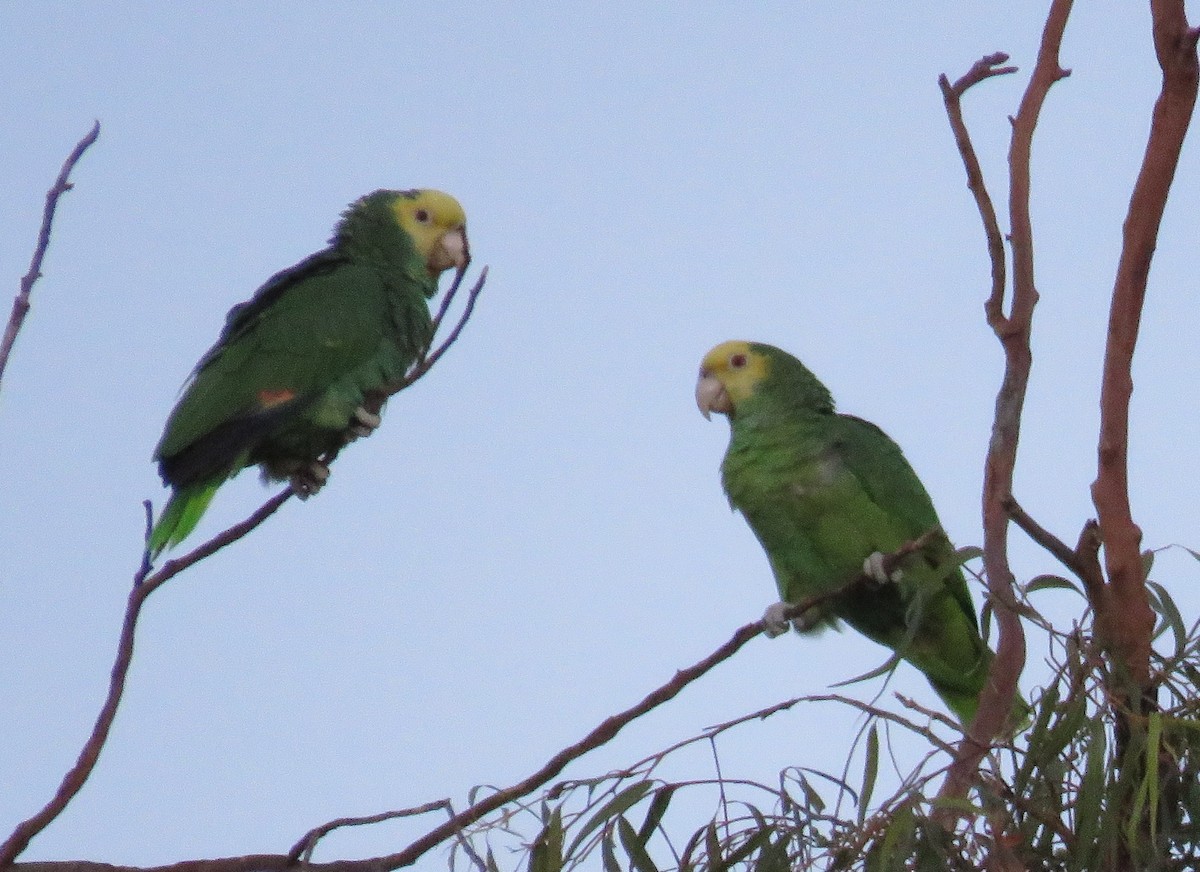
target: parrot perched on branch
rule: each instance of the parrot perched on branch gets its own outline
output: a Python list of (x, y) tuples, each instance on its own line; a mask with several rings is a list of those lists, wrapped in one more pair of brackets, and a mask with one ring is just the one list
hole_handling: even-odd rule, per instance
[(151, 556), (183, 540), (195, 527), (219, 486), (244, 468), (258, 463), (267, 480), (290, 480), (294, 491), (303, 498), (319, 489), (330, 472), (319, 458), (379, 426), (380, 417), (363, 405), (368, 395), (398, 381), (430, 347), (433, 328), (427, 300), (437, 292), (439, 275), (449, 268), (465, 269), (469, 259), (464, 210), (453, 197), (436, 190), (378, 190), (359, 199), (345, 211), (327, 248), (268, 279), (249, 300), (231, 309), (216, 344), (201, 358), (168, 420), (153, 456), (163, 481), (174, 489), (147, 542)]
[[(930, 499), (897, 445), (875, 425), (853, 416), (836, 413), (829, 391), (800, 361), (780, 349), (766, 345), (733, 340), (714, 347), (702, 360), (695, 400), (706, 418), (714, 411), (728, 416), (732, 437), (721, 468), (724, 489), (732, 506), (743, 514), (767, 554), (783, 603), (768, 608), (764, 621), (771, 636), (786, 631), (785, 606), (816, 596), (846, 591), (823, 601), (792, 623), (800, 631), (810, 631), (842, 621), (920, 669), (941, 698), (966, 727), (972, 722), (993, 654), (982, 640), (968, 588)], [(906, 558), (889, 578), (881, 558), (937, 529), (931, 544)]]

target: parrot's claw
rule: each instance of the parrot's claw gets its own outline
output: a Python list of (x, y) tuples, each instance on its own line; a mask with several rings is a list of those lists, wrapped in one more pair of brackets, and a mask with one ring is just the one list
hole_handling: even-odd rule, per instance
[(355, 408), (350, 425), (347, 431), (348, 441), (353, 441), (359, 438), (371, 435), (380, 425), (382, 420), (380, 415), (371, 412), (362, 406)]
[(786, 613), (791, 604), (786, 602), (776, 602), (767, 607), (761, 619), (764, 634), (769, 638), (775, 638), (787, 632), (793, 622), (786, 617)]
[(299, 469), (291, 475), (290, 482), (293, 491), (302, 501), (318, 492), (323, 486), (329, 477), (330, 471), (328, 466), (318, 461), (313, 462)]
[(884, 564), (884, 555), (879, 552), (874, 552), (863, 561), (863, 573), (880, 585), (891, 583), (898, 583), (902, 577), (902, 570), (896, 569), (889, 575)]

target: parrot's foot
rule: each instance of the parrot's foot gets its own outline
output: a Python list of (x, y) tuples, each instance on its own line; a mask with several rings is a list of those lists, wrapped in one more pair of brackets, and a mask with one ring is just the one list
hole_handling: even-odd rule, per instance
[(290, 482), (293, 491), (302, 501), (318, 492), (323, 486), (329, 477), (330, 471), (328, 466), (318, 461), (314, 461), (309, 464), (298, 469), (290, 475)]
[(875, 552), (866, 558), (863, 564), (863, 573), (880, 585), (899, 582), (902, 577), (902, 571), (897, 569), (888, 575), (884, 563), (884, 555), (879, 552)]
[(347, 434), (347, 441), (353, 441), (359, 438), (369, 436), (381, 425), (382, 419), (380, 415), (371, 412), (362, 406), (355, 408)]
[(761, 619), (764, 634), (769, 638), (776, 638), (791, 629), (801, 632), (812, 629), (813, 624), (806, 620), (804, 615), (788, 619), (787, 612), (794, 604), (782, 601), (774, 603), (767, 607)]

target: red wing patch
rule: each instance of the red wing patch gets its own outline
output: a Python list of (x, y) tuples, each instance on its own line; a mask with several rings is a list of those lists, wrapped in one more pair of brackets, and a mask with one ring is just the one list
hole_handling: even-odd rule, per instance
[(294, 390), (286, 389), (268, 390), (263, 390), (259, 391), (257, 396), (260, 406), (264, 409), (270, 409), (290, 401), (295, 398), (296, 394)]

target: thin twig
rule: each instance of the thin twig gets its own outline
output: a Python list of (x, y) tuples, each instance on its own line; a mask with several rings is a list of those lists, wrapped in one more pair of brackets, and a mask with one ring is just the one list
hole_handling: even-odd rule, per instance
[[(460, 318), (445, 339), (434, 351), (423, 357), (401, 381), (388, 387), (386, 396), (391, 396), (408, 387), (428, 372), (456, 341), (473, 313), (476, 303), (488, 276), (488, 267), (484, 266), (475, 284), (468, 293), (468, 297)], [(435, 328), (440, 326), (458, 283), (457, 279), (449, 291), (434, 322)]]
[(672, 678), (631, 707), (606, 719), (581, 740), (557, 753), (538, 770), (519, 782), (492, 795), (459, 813), (456, 817), (417, 840), (402, 851), (379, 859), (380, 868), (392, 869), (411, 864), (432, 848), (504, 805), (520, 798), (549, 782), (569, 763), (608, 742), (632, 721), (673, 698), (687, 686), (730, 657), (763, 631), (762, 621), (757, 621), (739, 628), (729, 640), (704, 659), (676, 673)]
[[(453, 818), (455, 814), (452, 804), (448, 798), (429, 802), (416, 807), (391, 811), (360, 817), (344, 817), (333, 820), (312, 829), (303, 836), (289, 852), (288, 858), (291, 863), (298, 862), (306, 866), (311, 864), (312, 856), (320, 840), (338, 828), (369, 825), (397, 819), (422, 815), (439, 809), (445, 811), (449, 818)], [(488, 866), (475, 850), (468, 839), (460, 833), (459, 838), (460, 845), (474, 866), (483, 872), (487, 872)]]
[[(891, 722), (921, 737), (939, 750), (951, 755), (955, 749), (928, 728), (920, 725), (896, 712), (890, 711), (853, 698), (835, 694), (821, 694), (801, 697), (799, 702), (836, 702), (859, 709), (863, 713), (880, 720)], [(922, 708), (900, 694), (896, 694), (897, 699), (907, 707), (940, 720), (955, 730), (962, 729), (959, 725), (943, 715)]]
[[(152, 577), (148, 555), (144, 554), (128, 599), (107, 695), (90, 734), (71, 769), (67, 772), (50, 800), (34, 815), (18, 824), (0, 847), (0, 868), (10, 865), (35, 836), (57, 817), (83, 787), (96, 765), (113, 723), (123, 692), (133, 652), (135, 633), (142, 606), (148, 596), (170, 578), (212, 553), (246, 534), (277, 509), (291, 493), (285, 492), (267, 503), (246, 520), (221, 533), (183, 558), (171, 561)], [(100, 130), (98, 121), (67, 158), (54, 185), (47, 194), (42, 226), (29, 272), (24, 278), (0, 350), (0, 372), (2, 372), (29, 305), (29, 296), (34, 284), (41, 274), (41, 266), (48, 247), (56, 205), (61, 194), (71, 189), (70, 172), (86, 150), (97, 140)], [(152, 514), (150, 507), (146, 502), (148, 536)]]
[(20, 281), (20, 289), (14, 300), (11, 314), (0, 343), (0, 383), (15, 341), (30, 307), (30, 299), (33, 286), (42, 275), (41, 268), (49, 245), (53, 221), (58, 201), (62, 194), (72, 189), (73, 185), (69, 180), (70, 174), (84, 153), (99, 138), (100, 126), (98, 120), (89, 132), (77, 144), (65, 161), (55, 182), (46, 195), (41, 227), (28, 272)]
[[(159, 587), (169, 579), (216, 552), (242, 538), (261, 524), (295, 494), (289, 486), (269, 499), (244, 520), (233, 525), (195, 548), (181, 557), (168, 560), (159, 571), (148, 577), (140, 573), (134, 577), (134, 586), (147, 586), (153, 589)], [(144, 559), (143, 568), (148, 564)]]
[[(802, 620), (806, 613), (828, 602), (841, 597), (856, 587), (864, 585), (877, 585), (879, 581), (864, 573), (847, 584), (837, 588), (805, 598), (803, 601), (789, 605), (781, 614), (782, 619), (787, 621)], [(882, 568), (884, 575), (891, 576), (908, 557), (927, 548), (932, 542), (945, 536), (941, 526), (935, 526), (916, 538), (905, 543), (899, 548), (883, 557)]]
[(1023, 508), (1015, 498), (1010, 495), (1002, 499), (1001, 504), (1010, 519), (1037, 543), (1045, 549), (1069, 570), (1078, 574), (1076, 555), (1072, 549), (1032, 518)]
[(1013, 73), (1018, 69), (1014, 66), (1002, 66), (1010, 57), (1005, 53), (995, 53), (978, 60), (967, 73), (951, 85), (946, 75), (942, 74), (939, 79), (947, 114), (967, 176), (968, 188), (973, 196), (984, 227), (991, 268), (991, 288), (985, 307), (989, 324), (1000, 323), (1003, 319), (1003, 299), (1007, 284), (1005, 249), (993, 202), (987, 189), (978, 158), (963, 118), (961, 98), (967, 89), (991, 77)]
[(1091, 541), (1091, 532), (1096, 530), (1095, 521), (1089, 521), (1084, 527), (1079, 544), (1074, 550), (1032, 518), (1011, 495), (1002, 500), (1003, 507), (1011, 520), (1019, 527), (1036, 543), (1040, 545), (1082, 581), (1089, 594), (1089, 602), (1092, 597), (1092, 592), (1103, 587), (1103, 578), (1093, 552), (1091, 560), (1082, 549), (1088, 548)]
[[(477, 300), (484, 287), (488, 274), (488, 267), (484, 265), (477, 280), (468, 293), (467, 301), (459, 318), (444, 340), (430, 353), (422, 355), (402, 378), (375, 391), (369, 392), (362, 405), (370, 412), (379, 414), (388, 399), (411, 386), (430, 371), (452, 345), (456, 342), (474, 311)], [(465, 271), (460, 270), (444, 296), (432, 323), (436, 336), (452, 301), (458, 290)], [(340, 447), (324, 455), (320, 460), (326, 465), (331, 464), (341, 451)]]
[[(996, 52), (977, 60), (968, 71), (951, 85), (947, 81), (943, 89), (949, 87), (956, 96), (960, 96), (968, 89), (991, 77), (1015, 73), (1019, 69), (1014, 65), (1005, 65), (1011, 57), (1005, 52)], [(941, 79), (946, 80), (944, 74)]]
[[(450, 821), (411, 844), (404, 851), (379, 859), (387, 869), (411, 864), (431, 848), (505, 804), (519, 798), (544, 785), (572, 761), (611, 740), (627, 724), (678, 695), (684, 688), (733, 655), (749, 641), (764, 631), (764, 622), (760, 620), (739, 628), (727, 642), (699, 662), (676, 673), (673, 678), (649, 694), (634, 706), (605, 720), (583, 739), (559, 752), (540, 769), (519, 783), (497, 793), (465, 810)], [(875, 583), (873, 579), (864, 574), (837, 590), (807, 599), (790, 607), (784, 614), (787, 619), (799, 617), (821, 602), (843, 594), (857, 585)], [(935, 528), (884, 557), (883, 566), (889, 574), (908, 556), (925, 547), (932, 538), (941, 534), (940, 528)]]
[(948, 716), (943, 712), (921, 705), (911, 698), (897, 692), (895, 697), (907, 708), (923, 715), (931, 720), (936, 721), (949, 728), (961, 732), (963, 725)]
[(288, 854), (289, 861), (308, 864), (319, 841), (334, 830), (345, 827), (369, 825), (396, 819), (421, 815), (441, 809), (446, 810), (452, 818), (453, 813), (450, 801), (446, 798), (429, 802), (416, 807), (357, 817), (343, 817), (332, 820), (310, 830), (296, 843)]
[[(438, 309), (431, 323), (431, 335), (436, 335), (445, 316), (458, 292), (465, 277), (469, 264), (469, 260), (457, 270), (450, 286), (444, 294)], [(422, 359), (429, 349), (423, 349), (421, 355)], [(486, 275), (486, 266), (482, 272)], [(482, 281), (477, 283), (482, 288)]]
[(107, 695), (90, 734), (73, 766), (66, 774), (50, 801), (34, 815), (19, 824), (0, 848), (0, 869), (12, 863), (28, 845), (30, 840), (54, 820), (78, 793), (91, 775), (106, 741), (123, 695), (126, 677), (132, 660), (137, 623), (145, 600), (167, 581), (216, 551), (244, 536), (260, 524), (291, 496), (291, 490), (286, 490), (274, 497), (247, 519), (225, 530), (183, 557), (169, 561), (155, 574), (147, 576), (148, 560), (143, 556), (142, 567), (135, 577), (128, 599)]

